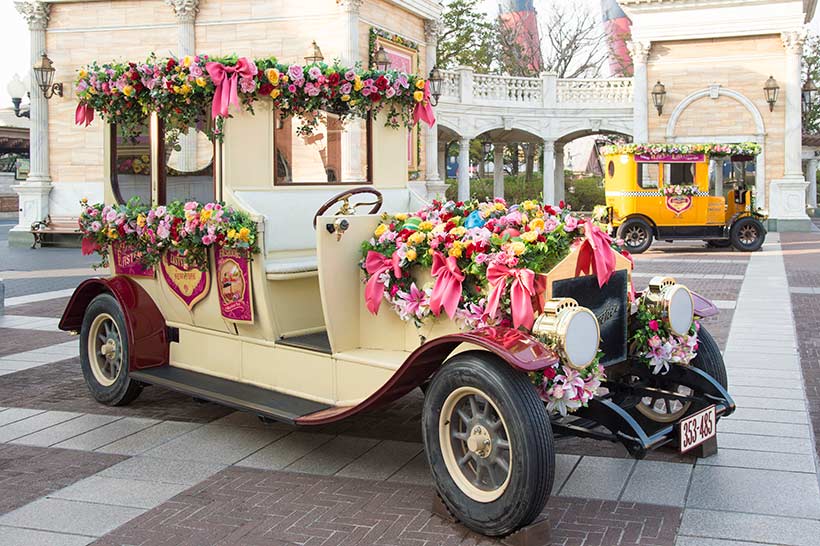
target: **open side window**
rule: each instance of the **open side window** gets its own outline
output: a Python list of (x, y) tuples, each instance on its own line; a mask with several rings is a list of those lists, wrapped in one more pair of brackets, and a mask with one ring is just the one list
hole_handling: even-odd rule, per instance
[(659, 163), (640, 162), (636, 164), (637, 166), (637, 182), (640, 188), (645, 189), (657, 189), (659, 186), (659, 180), (660, 168)]
[(152, 181), (151, 142), (149, 124), (147, 120), (127, 135), (123, 135), (114, 124), (110, 124), (111, 138), (111, 154), (110, 177), (112, 190), (115, 198), (118, 203), (124, 204), (134, 198), (139, 198), (142, 203), (148, 205), (152, 204)]

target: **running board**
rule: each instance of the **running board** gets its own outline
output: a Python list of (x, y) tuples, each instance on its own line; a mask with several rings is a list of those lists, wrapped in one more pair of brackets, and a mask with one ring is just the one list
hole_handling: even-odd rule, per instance
[(207, 400), (218, 404), (253, 413), (263, 417), (291, 424), (296, 424), (296, 420), (302, 416), (329, 409), (331, 406), (240, 382), (216, 377), (171, 366), (164, 366), (130, 372), (130, 377), (134, 380), (184, 393), (196, 398)]

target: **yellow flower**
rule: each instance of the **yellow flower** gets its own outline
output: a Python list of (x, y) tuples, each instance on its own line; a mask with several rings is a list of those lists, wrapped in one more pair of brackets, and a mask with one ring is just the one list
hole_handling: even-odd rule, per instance
[(81, 200), (81, 204), (86, 205), (88, 203), (88, 199), (87, 197), (83, 197)]
[(450, 230), (450, 233), (458, 237), (460, 237), (467, 233), (467, 229), (462, 226), (458, 226)]
[(127, 96), (129, 96), (129, 97), (133, 95), (135, 91), (133, 86), (129, 85), (125, 85), (123, 89), (123, 93)]
[(276, 99), (281, 93), (280, 89), (276, 88), (271, 91), (270, 96), (271, 98)]
[(449, 251), (449, 256), (460, 258), (462, 255), (462, 248), (459, 246), (453, 246)]
[(236, 238), (237, 234), (236, 230), (233, 228), (232, 228), (228, 231), (227, 236), (229, 239), (233, 239)]
[(183, 94), (187, 94), (191, 93), (193, 89), (192, 88), (190, 84), (186, 83), (184, 83), (180, 88), (180, 93)]
[(423, 91), (415, 91), (413, 94), (414, 100), (417, 102), (422, 102), (424, 95)]
[(408, 214), (404, 213), (397, 213), (396, 215), (395, 213), (395, 218), (400, 221), (404, 221), (408, 218)]
[(84, 69), (80, 69), (78, 73), (78, 78), (81, 79), (85, 79), (87, 76), (88, 78), (88, 72)]
[(422, 221), (419, 225), (419, 230), (424, 231), (429, 231), (433, 229), (434, 225), (431, 221)]
[(107, 235), (109, 239), (118, 239), (119, 235), (115, 227), (109, 227)]
[(515, 255), (519, 255), (523, 254), (526, 250), (526, 246), (523, 242), (519, 241), (515, 241), (510, 244), (510, 249)]
[(536, 230), (540, 231), (544, 229), (544, 222), (543, 218), (537, 218), (532, 220), (529, 224), (530, 229), (532, 230)]
[(376, 229), (373, 234), (377, 237), (379, 237), (383, 234), (384, 234), (388, 227), (386, 224), (380, 224)]
[(350, 100), (350, 95), (344, 94), (346, 95), (342, 95), (341, 100), (344, 102), (346, 102)]
[(409, 242), (414, 245), (417, 245), (422, 243), (426, 240), (426, 236), (423, 233), (415, 232), (408, 237), (408, 242)]
[(112, 94), (116, 94), (120, 91), (119, 90), (117, 87), (113, 86), (110, 89), (110, 93)]
[(356, 91), (360, 91), (364, 86), (364, 85), (361, 79), (357, 76), (356, 75), (354, 82), (353, 89)]
[(269, 82), (274, 85), (278, 85), (280, 80), (280, 74), (277, 68), (270, 68), (265, 71), (265, 75)]
[(86, 90), (87, 93), (90, 94), (96, 94), (97, 92), (95, 88), (93, 87), (88, 87)]
[(212, 210), (207, 209), (203, 209), (200, 214), (200, 220), (202, 223), (206, 222), (211, 218), (212, 214)]
[(409, 261), (413, 261), (417, 258), (417, 254), (416, 250), (412, 248), (408, 248), (406, 252), (406, 259)]
[(423, 90), (425, 85), (425, 80), (423, 79), (418, 79), (415, 84), (416, 88), (420, 90)]
[(523, 202), (523, 206), (524, 210), (528, 211), (533, 210), (537, 208), (537, 204), (530, 200)]
[(191, 56), (186, 55), (182, 60), (182, 65), (187, 68), (191, 65), (193, 60)]
[(136, 221), (137, 221), (137, 225), (140, 227), (144, 227), (146, 223), (146, 218), (144, 214), (139, 214)]
[(243, 227), (239, 230), (238, 234), (238, 238), (242, 241), (247, 242), (249, 239), (250, 232), (249, 228), (245, 227)]
[(196, 78), (196, 84), (200, 87), (205, 87), (207, 84), (207, 80), (206, 82), (205, 78), (200, 76)]
[(500, 202), (496, 202), (494, 205), (495, 210), (500, 211), (501, 211), (505, 210), (505, 206), (501, 203)]
[(284, 83), (288, 83), (289, 79), (289, 76), (286, 74), (282, 74), (280, 77), (281, 81)]
[(522, 234), (521, 237), (522, 240), (529, 243), (533, 243), (538, 237), (538, 233), (535, 231), (529, 231)]

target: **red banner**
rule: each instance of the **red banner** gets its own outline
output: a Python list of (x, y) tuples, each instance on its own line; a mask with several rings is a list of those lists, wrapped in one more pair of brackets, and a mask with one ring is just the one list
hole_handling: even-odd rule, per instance
[(635, 162), (654, 162), (677, 163), (681, 163), (702, 162), (705, 158), (705, 154), (697, 154), (693, 153), (685, 154), (661, 153), (657, 154), (635, 154)]
[(224, 318), (236, 322), (253, 323), (252, 284), (250, 273), (250, 260), (247, 252), (234, 249), (214, 246), (218, 293), (221, 313)]
[(202, 271), (187, 265), (177, 251), (169, 250), (162, 255), (161, 268), (163, 277), (171, 290), (190, 310), (207, 295), (210, 287), (210, 273), (207, 267)]
[(120, 242), (114, 242), (111, 246), (113, 263), (115, 275), (116, 274), (138, 277), (154, 278), (155, 272), (154, 267), (145, 267), (141, 262), (142, 253), (137, 251), (132, 247), (126, 245)]

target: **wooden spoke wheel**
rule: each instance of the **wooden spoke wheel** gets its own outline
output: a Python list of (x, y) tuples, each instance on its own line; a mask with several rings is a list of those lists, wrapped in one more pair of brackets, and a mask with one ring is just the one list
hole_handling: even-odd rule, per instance
[[(649, 419), (656, 422), (665, 423), (675, 422), (682, 418), (687, 412), (691, 406), (691, 402), (685, 401), (670, 397), (663, 396), (662, 392), (656, 395), (643, 397), (636, 407), (639, 412)], [(689, 396), (694, 393), (691, 388), (681, 385), (677, 385), (669, 391), (684, 396)]]

